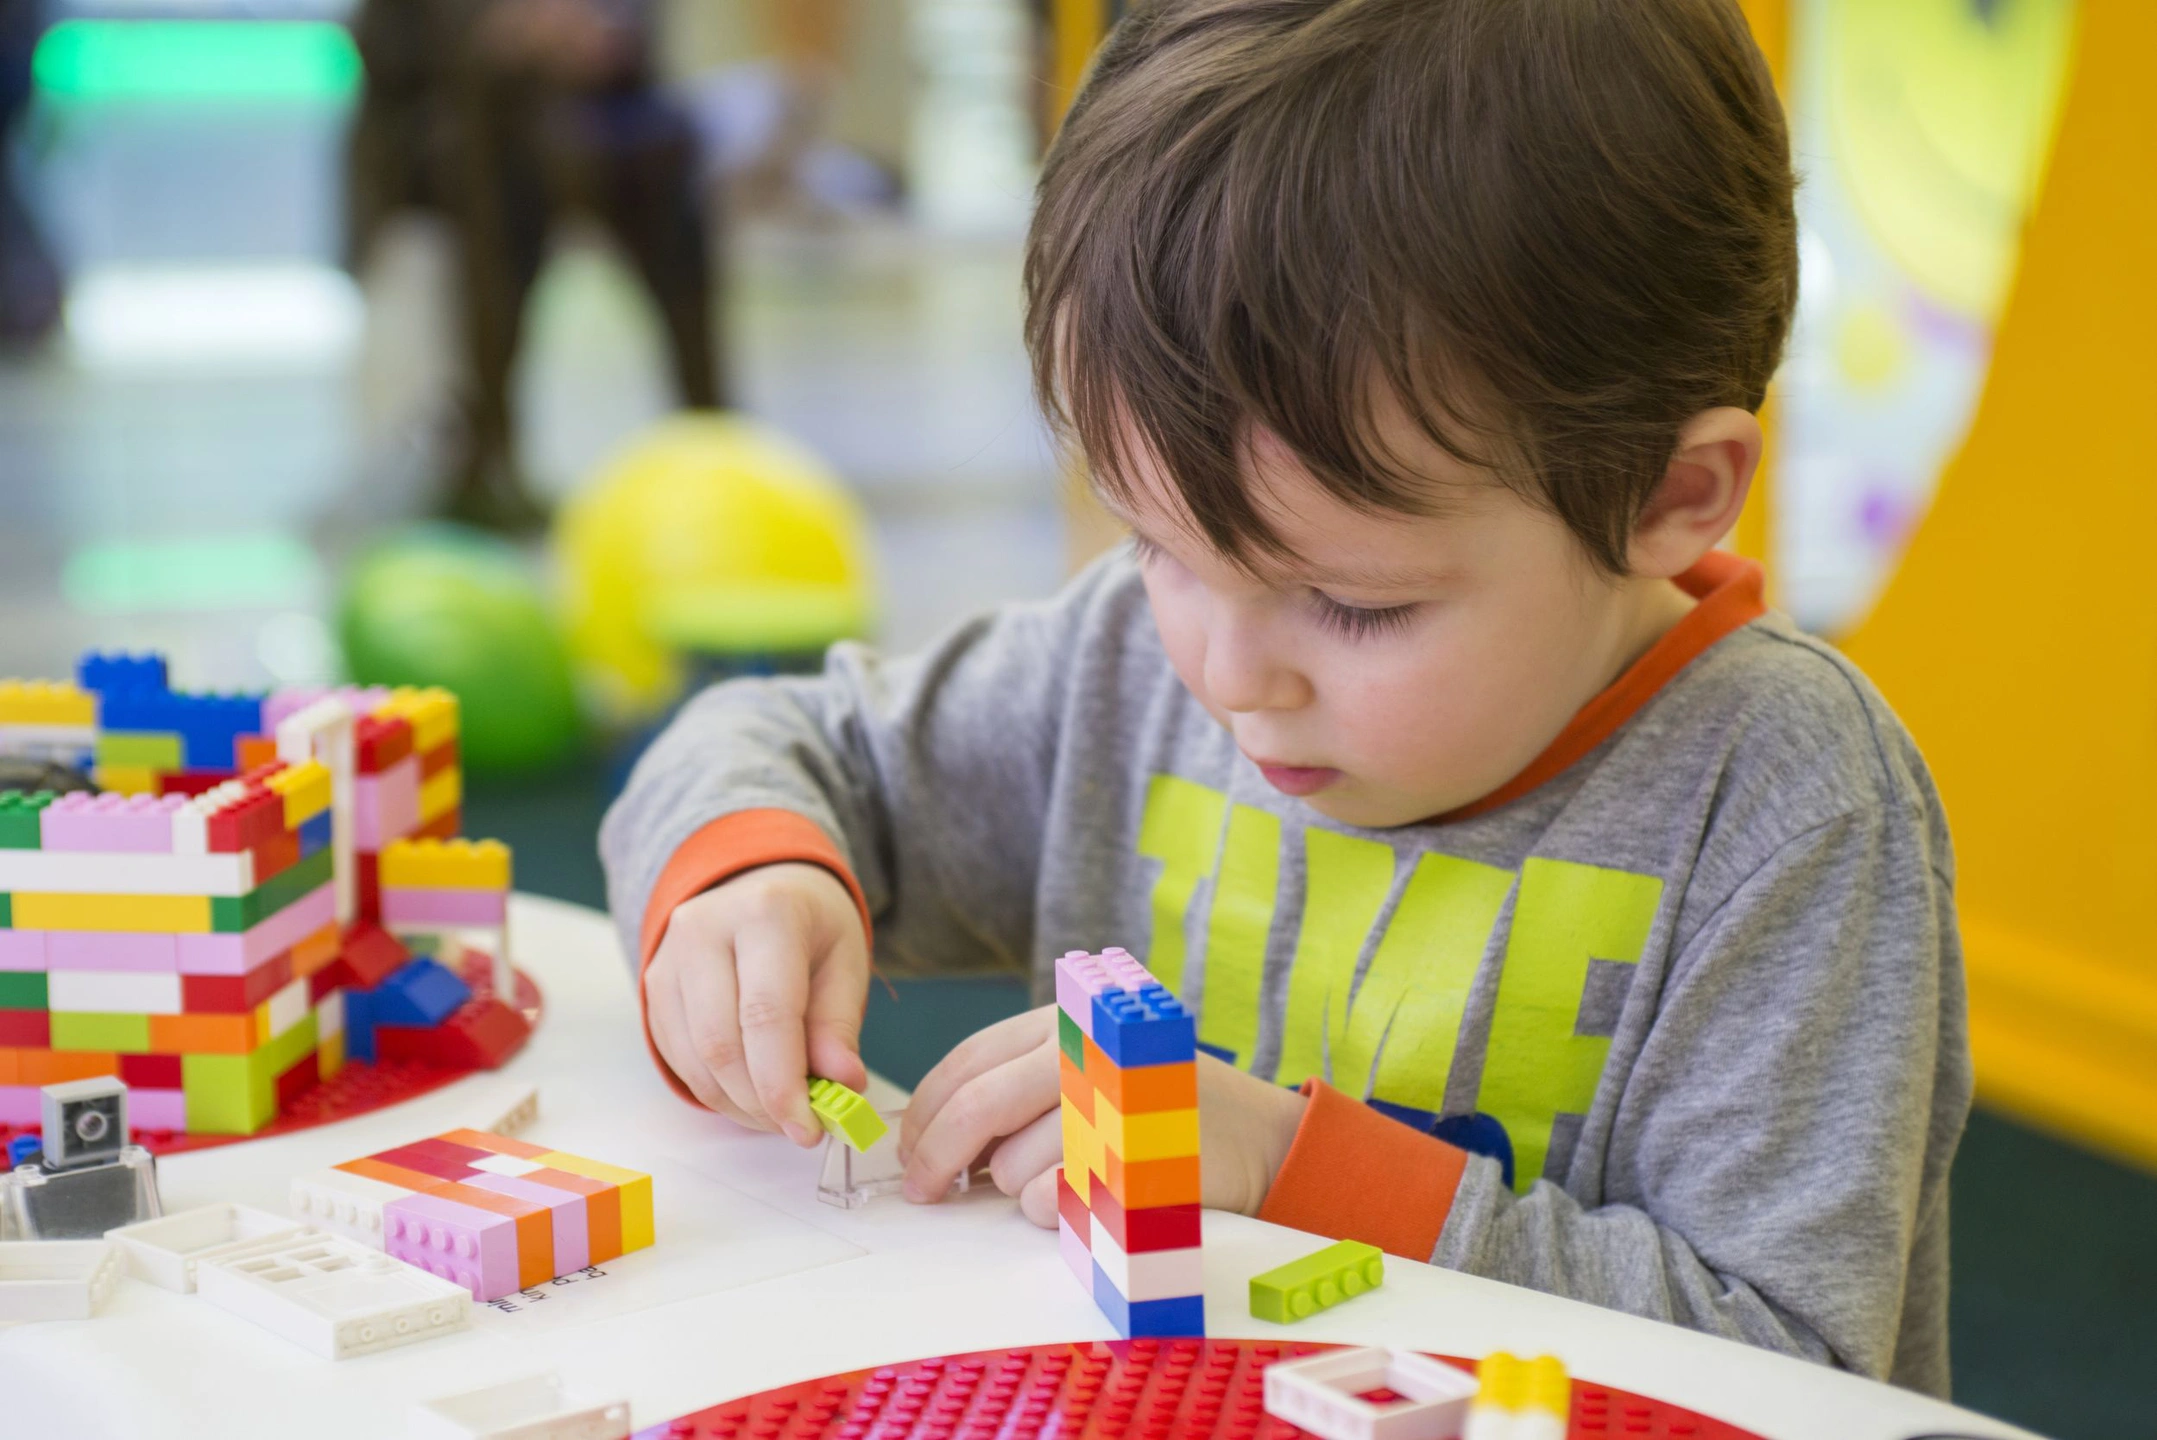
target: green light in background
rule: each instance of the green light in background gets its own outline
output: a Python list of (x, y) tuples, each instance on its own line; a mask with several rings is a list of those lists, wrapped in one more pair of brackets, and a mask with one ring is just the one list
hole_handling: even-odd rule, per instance
[(243, 609), (304, 608), (319, 601), (325, 583), (320, 563), (305, 545), (288, 535), (260, 533), (150, 541), (110, 541), (85, 545), (69, 556), (62, 573), (62, 594), (76, 610), (91, 615), (197, 612)]
[(65, 103), (168, 102), (343, 101), (357, 92), (362, 66), (349, 34), (339, 26), (319, 21), (68, 20), (55, 25), (38, 44), (34, 62), (35, 80), (44, 96)]

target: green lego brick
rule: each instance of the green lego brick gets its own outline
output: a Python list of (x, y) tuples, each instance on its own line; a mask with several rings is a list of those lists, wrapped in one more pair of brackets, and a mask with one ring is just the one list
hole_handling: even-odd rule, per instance
[(331, 880), (333, 871), (333, 852), (325, 848), (291, 866), (244, 896), (211, 898), (212, 930), (217, 933), (243, 932)]
[(184, 744), (180, 734), (167, 732), (107, 732), (99, 735), (96, 745), (96, 762), (99, 766), (138, 767), (162, 771), (172, 771), (184, 768)]
[(276, 1112), (276, 1074), (263, 1059), (271, 1047), (265, 1046), (247, 1055), (183, 1055), (182, 1083), (187, 1131), (192, 1134), (250, 1134), (268, 1124)]
[(37, 849), (41, 847), (41, 813), (56, 797), (52, 791), (0, 791), (0, 849)]
[(11, 904), (12, 896), (5, 892), (0, 892), (0, 928), (12, 928)]
[(1278, 1323), (1293, 1323), (1383, 1284), (1383, 1256), (1380, 1250), (1366, 1243), (1344, 1240), (1300, 1259), (1253, 1277), (1248, 1284), (1251, 1315)]
[(1069, 1015), (1059, 1008), (1057, 1012), (1059, 1045), (1064, 1055), (1083, 1071), (1084, 1067), (1084, 1033)]
[(142, 1054), (151, 1052), (150, 1017), (146, 1014), (119, 1014), (96, 1012), (55, 1012), (50, 1016), (50, 1046), (53, 1050)]
[(272, 1082), (295, 1064), (316, 1050), (318, 1041), (317, 1020), (311, 1011), (279, 1036), (275, 1037), (251, 1054), (250, 1059), (258, 1058)]
[(47, 975), (43, 972), (24, 972), (0, 971), (0, 1010), (43, 1010), (48, 1008)]
[(888, 1126), (863, 1096), (847, 1087), (825, 1078), (812, 1077), (809, 1084), (809, 1096), (812, 1109), (825, 1129), (841, 1138), (856, 1151), (866, 1151), (887, 1132)]

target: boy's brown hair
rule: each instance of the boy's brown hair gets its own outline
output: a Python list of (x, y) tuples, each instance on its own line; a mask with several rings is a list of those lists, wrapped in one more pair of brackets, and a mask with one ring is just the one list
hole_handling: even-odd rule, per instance
[(1271, 430), (1333, 495), (1359, 509), (1426, 513), (1443, 499), (1375, 441), (1374, 408), (1391, 398), (1448, 454), (1487, 468), (1561, 517), (1602, 571), (1621, 575), (1632, 528), (1668, 465), (1681, 423), (1710, 406), (1758, 408), (1781, 352), (1797, 291), (1793, 181), (1783, 115), (1763, 61), (1733, 0), (1164, 0), (1136, 6), (1106, 41), (1046, 160), (1026, 255), (1027, 340), (1043, 405), (1090, 458), (1098, 484), (1127, 501), (1131, 441), (1158, 457), (1211, 544), (1237, 560), (1291, 553), (1253, 503), (1238, 470), (1253, 425)]

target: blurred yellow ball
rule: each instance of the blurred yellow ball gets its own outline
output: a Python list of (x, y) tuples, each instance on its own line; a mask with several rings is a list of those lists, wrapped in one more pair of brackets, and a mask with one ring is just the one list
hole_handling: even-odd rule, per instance
[(853, 497), (817, 456), (769, 427), (736, 415), (704, 412), (672, 416), (627, 446), (563, 507), (555, 535), (569, 645), (580, 681), (602, 718), (621, 724), (656, 715), (680, 693), (687, 652), (751, 655), (801, 653), (867, 630), (872, 612), (872, 569), (866, 519)]

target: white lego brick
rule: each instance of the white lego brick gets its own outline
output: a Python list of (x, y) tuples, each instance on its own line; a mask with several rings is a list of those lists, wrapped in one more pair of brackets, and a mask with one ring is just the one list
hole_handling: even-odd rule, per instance
[(597, 1401), (565, 1388), (556, 1376), (539, 1374), (425, 1402), (412, 1410), (407, 1434), (414, 1440), (626, 1440), (631, 1433), (630, 1412), (627, 1400)]
[(236, 1258), (287, 1245), (311, 1233), (283, 1216), (237, 1204), (218, 1203), (114, 1229), (105, 1237), (121, 1244), (132, 1276), (181, 1294), (195, 1291), (197, 1269), (201, 1264)]
[(290, 1183), (288, 1207), (295, 1219), (377, 1250), (386, 1249), (382, 1218), (385, 1204), (412, 1194), (405, 1187), (331, 1168), (301, 1174)]
[(98, 733), (95, 727), (55, 725), (8, 724), (0, 726), (0, 754), (40, 758), (65, 758), (95, 751)]
[(1127, 1301), (1138, 1302), (1199, 1295), (1204, 1292), (1202, 1252), (1198, 1246), (1127, 1254), (1098, 1216), (1093, 1216), (1088, 1249), (1094, 1261)]
[[(1332, 1351), (1272, 1364), (1264, 1371), (1264, 1403), (1267, 1414), (1329, 1440), (1458, 1440), (1478, 1383), (1474, 1377), (1445, 1363), (1411, 1352), (1366, 1347)], [(1375, 1404), (1360, 1397), (1378, 1388), (1393, 1391), (1400, 1399)]]
[(108, 971), (61, 969), (47, 972), (48, 1008), (53, 1011), (125, 1014), (180, 1014), (184, 1011), (182, 977), (177, 973)]
[(123, 1266), (119, 1249), (105, 1239), (0, 1243), (0, 1321), (90, 1319), (119, 1281)]
[(496, 1154), (471, 1162), (472, 1168), (510, 1177), (520, 1177), (545, 1168), (537, 1162), (514, 1156)]
[(536, 1120), (538, 1112), (538, 1093), (536, 1087), (527, 1082), (493, 1079), (480, 1082), (481, 1087), (465, 1108), (473, 1117), (467, 1123), (467, 1128), (507, 1137), (515, 1137)]
[(345, 1005), (343, 988), (328, 991), (314, 1007), (316, 1017), (318, 1042), (343, 1033), (345, 1029)]
[(198, 1266), (196, 1286), (201, 1297), (328, 1359), (344, 1359), (434, 1337), (468, 1324), (471, 1295), (461, 1286), (347, 1240), (322, 1235), (282, 1249)]
[(295, 978), (274, 992), (265, 1003), (268, 1013), (268, 1034), (273, 1037), (279, 1036), (304, 1020), (311, 1011), (310, 986), (307, 978)]
[(0, 891), (77, 894), (243, 896), (256, 888), (254, 858), (251, 852), (208, 854), (152, 853), (120, 853), (9, 849), (0, 850)]
[(332, 693), (279, 721), (274, 734), (280, 758), (294, 764), (310, 758), (321, 761), (332, 775), (331, 840), (337, 921), (342, 925), (350, 924), (357, 910), (357, 878), (354, 854), (355, 820), (353, 809), (356, 775), (355, 712), (346, 698)]

